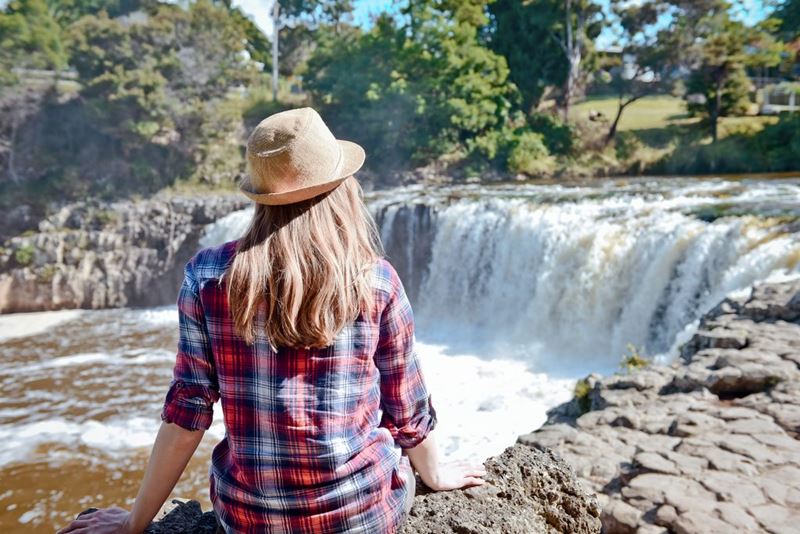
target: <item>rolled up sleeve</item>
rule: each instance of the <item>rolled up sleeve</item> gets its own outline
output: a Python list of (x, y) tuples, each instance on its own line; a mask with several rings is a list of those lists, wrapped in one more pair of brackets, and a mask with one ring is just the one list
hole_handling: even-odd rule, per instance
[(381, 402), (383, 411), (381, 425), (390, 431), (397, 445), (402, 448), (413, 448), (425, 439), (436, 424), (436, 415), (422, 373), (414, 345), (414, 322), (412, 310), (401, 282), (393, 268), (391, 272), (392, 292), (381, 315), (380, 336), (375, 358), (380, 375)]
[(184, 270), (185, 277), (179, 293), (177, 304), (179, 315), (179, 337), (178, 348), (172, 381), (168, 390), (161, 415), (163, 421), (176, 424), (188, 430), (206, 430), (210, 427), (213, 417), (213, 405), (219, 398), (219, 388), (214, 363), (212, 349), (199, 292), (198, 284), (193, 271), (193, 262), (189, 261)]

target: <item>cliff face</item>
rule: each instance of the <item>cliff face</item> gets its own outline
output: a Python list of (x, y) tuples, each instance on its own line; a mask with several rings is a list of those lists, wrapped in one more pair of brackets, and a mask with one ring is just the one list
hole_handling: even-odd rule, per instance
[(562, 406), (551, 413), (551, 423), (519, 440), (522, 444), (553, 449), (575, 468), (580, 479), (600, 495), (604, 533), (795, 532), (800, 519), (800, 281), (781, 284), (766, 284), (756, 287), (748, 298), (725, 301), (704, 317), (697, 333), (683, 348), (681, 361), (670, 367), (650, 366), (630, 374), (591, 379), (589, 395)]
[(10, 238), (0, 250), (0, 313), (50, 310), (70, 308), (102, 308), (173, 303), (182, 278), (183, 265), (196, 250), (205, 225), (230, 212), (247, 206), (250, 201), (239, 195), (157, 197), (142, 201), (128, 201), (102, 205), (84, 202), (67, 205), (54, 215), (39, 223), (38, 231)]

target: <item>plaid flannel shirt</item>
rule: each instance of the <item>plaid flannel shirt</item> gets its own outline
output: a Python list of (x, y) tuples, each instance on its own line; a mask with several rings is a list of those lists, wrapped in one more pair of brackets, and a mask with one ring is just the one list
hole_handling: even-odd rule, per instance
[[(437, 422), (414, 350), (414, 323), (411, 309), (397, 273), (386, 260), (380, 259), (374, 267), (375, 308), (344, 329), (331, 346), (323, 349), (280, 348), (275, 352), (262, 333), (251, 346), (236, 335), (221, 277), (235, 254), (236, 241), (202, 250), (188, 262), (178, 300), (180, 337), (174, 375), (162, 412), (163, 420), (191, 430), (208, 429), (212, 421), (212, 404), (221, 398), (226, 435), (214, 448), (210, 470), (210, 496), (219, 519), (226, 531), (292, 534), (315, 533), (392, 533), (403, 519), (403, 504), (408, 490), (400, 469), (407, 458), (400, 451), (420, 444)], [(263, 314), (256, 319), (263, 326)]]

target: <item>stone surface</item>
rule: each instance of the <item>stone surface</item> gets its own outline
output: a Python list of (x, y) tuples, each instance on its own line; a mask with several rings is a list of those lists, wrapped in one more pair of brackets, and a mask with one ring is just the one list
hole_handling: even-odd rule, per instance
[[(459, 533), (490, 534), (599, 534), (601, 530), (600, 509), (596, 498), (585, 490), (568, 464), (549, 451), (542, 451), (518, 444), (486, 462), (486, 485), (465, 490), (432, 493), (418, 481), (418, 492), (411, 513), (397, 534), (436, 534)], [(176, 500), (163, 508), (159, 519), (146, 529), (145, 534), (214, 534), (217, 526), (213, 512), (203, 513), (198, 502)], [(620, 502), (623, 507), (617, 512), (621, 520), (635, 525), (638, 510)]]
[(722, 532), (796, 532), (800, 519), (800, 281), (756, 286), (747, 298), (726, 300), (702, 318), (698, 331), (682, 348), (680, 361), (670, 366), (651, 366), (630, 374), (591, 378), (588, 402), (574, 400), (551, 411), (548, 424), (537, 431), (520, 437), (519, 442), (532, 446), (551, 448), (576, 467), (577, 475), (598, 494), (603, 507), (601, 518), (605, 532), (717, 533)]
[(600, 532), (600, 510), (594, 497), (590, 497), (578, 482), (569, 466), (548, 451), (541, 451), (520, 445), (507, 449), (502, 455), (486, 462), (488, 485), (463, 491), (417, 494), (410, 516), (400, 530), (400, 534), (442, 534), (455, 532), (472, 533), (517, 533), (521, 534), (545, 532), (583, 533)]
[(243, 195), (208, 195), (204, 196), (163, 196), (141, 201), (122, 201), (109, 204), (82, 202), (68, 205), (39, 223), (39, 232), (29, 232), (6, 240), (0, 248), (0, 313), (26, 312), (76, 308), (94, 309), (116, 307), (173, 304), (182, 280), (184, 264), (199, 247), (199, 240), (206, 225), (231, 212), (249, 205), (249, 201)]

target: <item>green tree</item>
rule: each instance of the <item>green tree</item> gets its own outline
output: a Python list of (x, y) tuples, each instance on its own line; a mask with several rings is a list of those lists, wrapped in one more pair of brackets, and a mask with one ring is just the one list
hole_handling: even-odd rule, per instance
[(585, 79), (586, 74), (594, 68), (594, 49), (593, 42), (599, 34), (603, 26), (602, 12), (598, 4), (589, 0), (498, 0), (488, 5), (493, 23), (489, 26), (490, 46), (507, 60), (512, 81), (518, 86), (522, 95), (523, 110), (527, 113), (533, 112), (543, 98), (556, 88), (560, 88), (560, 101), (566, 117), (569, 112), (569, 105)]
[(627, 0), (611, 0), (611, 8), (617, 20), (619, 28), (620, 61), (613, 64), (610, 69), (610, 84), (616, 93), (618, 101), (617, 111), (605, 139), (606, 146), (616, 137), (619, 123), (627, 107), (647, 95), (664, 90), (671, 82), (670, 70), (677, 64), (679, 51), (671, 46), (669, 30), (658, 30), (659, 22), (669, 8), (668, 4), (660, 0), (647, 0), (637, 3), (632, 3)]
[(391, 17), (384, 15), (368, 33), (353, 31), (341, 35), (330, 31), (309, 60), (304, 80), (313, 100), (345, 135), (364, 143), (370, 153), (381, 160), (375, 164), (398, 165), (412, 159), (418, 162), (427, 162), (444, 154), (458, 151), (467, 152), (482, 144), (478, 141), (506, 124), (517, 89), (508, 82), (508, 69), (504, 59), (487, 48), (481, 42), (480, 29), (487, 23), (484, 0), (473, 0), (466, 2), (444, 1), (412, 2), (403, 11), (403, 21), (400, 25)]
[(110, 17), (114, 17), (126, 14), (140, 9), (153, 8), (158, 4), (157, 0), (46, 0), (50, 11), (62, 27), (65, 27), (86, 15), (96, 15), (103, 11), (107, 13)]
[[(746, 105), (746, 101), (750, 90), (750, 83), (745, 70), (748, 66), (776, 66), (780, 61), (780, 48), (769, 35), (758, 27), (749, 27), (740, 21), (732, 19), (730, 15), (730, 4), (726, 2), (719, 2), (695, 21), (695, 33), (698, 37), (688, 48), (689, 56), (693, 61), (689, 90), (703, 95), (705, 100), (704, 109), (709, 121), (711, 134), (714, 141), (718, 140), (718, 125), (720, 117), (729, 114), (741, 114)], [(698, 106), (690, 106), (690, 110), (698, 111)]]
[(60, 69), (66, 66), (66, 55), (61, 40), (61, 29), (50, 13), (45, 0), (12, 0), (0, 15), (0, 83), (13, 83), (17, 77), (13, 72), (13, 68)]
[(792, 41), (800, 37), (800, 0), (782, 0), (777, 7), (773, 15), (776, 19), (780, 20), (780, 35), (786, 41)]

